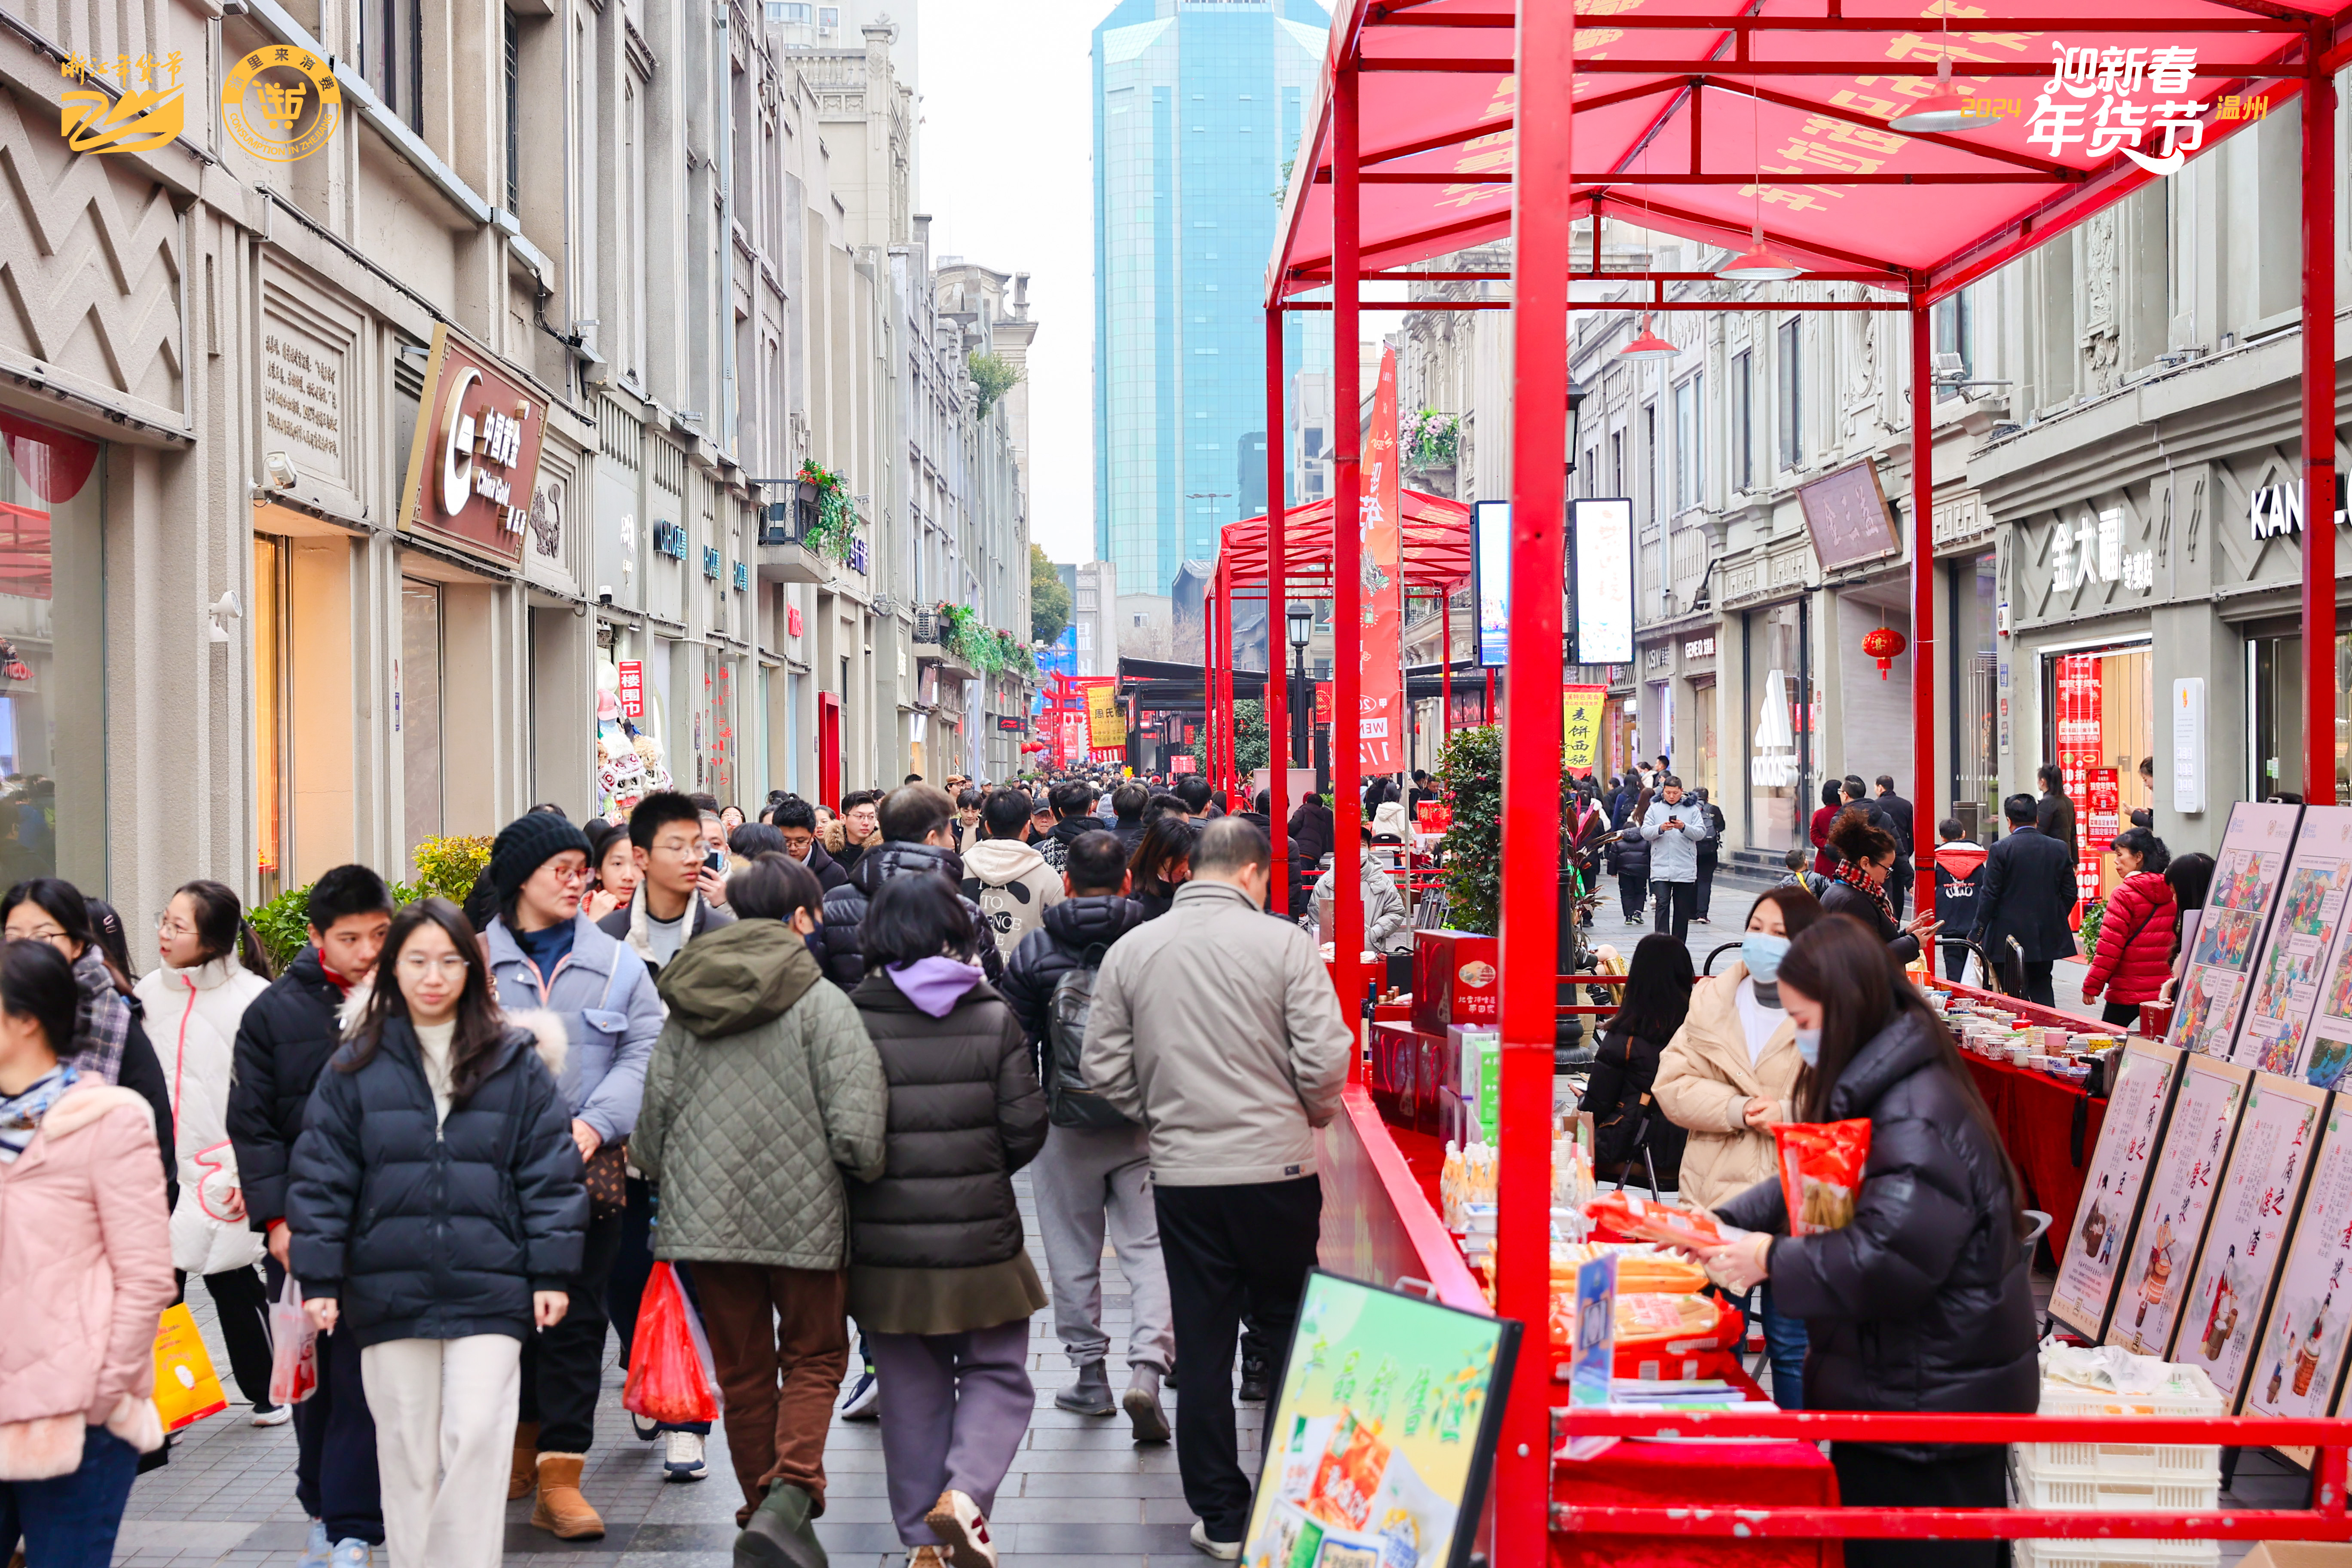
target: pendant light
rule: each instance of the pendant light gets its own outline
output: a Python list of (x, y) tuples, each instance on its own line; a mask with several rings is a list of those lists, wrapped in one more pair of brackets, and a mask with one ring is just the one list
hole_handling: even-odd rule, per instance
[[(1727, 281), (1783, 280), (1801, 276), (1806, 269), (1766, 245), (1761, 230), (1762, 181), (1760, 172), (1755, 179), (1756, 204), (1749, 249), (1727, 261), (1714, 276)], [(1756, 96), (1751, 89), (1751, 159), (1760, 164), (1760, 111)]]
[(1640, 316), (1638, 335), (1617, 352), (1616, 357), (1621, 360), (1640, 363), (1670, 361), (1677, 357), (1679, 351), (1674, 344), (1657, 334), (1651, 328), (1651, 313), (1645, 310)]
[(1973, 100), (1960, 95), (1953, 89), (1950, 58), (1947, 53), (1938, 58), (1936, 90), (1902, 114), (1888, 121), (1889, 128), (1901, 132), (1949, 134), (1975, 132), (1989, 130), (1997, 117), (1973, 110)]
[[(1640, 313), (1637, 336), (1618, 351), (1617, 359), (1635, 363), (1664, 363), (1676, 359), (1679, 352), (1674, 344), (1654, 331), (1651, 325), (1652, 311), (1645, 310)], [(1653, 237), (1648, 224), (1647, 181), (1648, 142), (1645, 138), (1642, 147), (1642, 168), (1644, 211), (1643, 237), (1643, 287), (1655, 290), (1649, 279)], [(1597, 207), (1594, 221), (1600, 221)]]

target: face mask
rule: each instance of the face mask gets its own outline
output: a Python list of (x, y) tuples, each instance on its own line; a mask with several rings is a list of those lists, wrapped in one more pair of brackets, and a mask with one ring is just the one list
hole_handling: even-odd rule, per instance
[(1794, 1044), (1805, 1067), (1810, 1069), (1817, 1068), (1822, 1037), (1821, 1029), (1801, 1029), (1795, 1030)]
[(1741, 943), (1741, 962), (1752, 978), (1760, 983), (1770, 984), (1776, 979), (1778, 969), (1790, 944), (1790, 938), (1761, 932), (1751, 932), (1745, 935)]

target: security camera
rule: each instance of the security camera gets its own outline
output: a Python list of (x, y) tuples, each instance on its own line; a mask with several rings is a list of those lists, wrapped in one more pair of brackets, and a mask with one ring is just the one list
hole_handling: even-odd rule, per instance
[(271, 485), (279, 489), (293, 489), (299, 482), (299, 473), (289, 457), (282, 451), (273, 450), (266, 454), (264, 467)]
[(600, 605), (609, 607), (613, 600), (613, 589), (608, 585), (600, 585), (597, 591), (597, 599)]

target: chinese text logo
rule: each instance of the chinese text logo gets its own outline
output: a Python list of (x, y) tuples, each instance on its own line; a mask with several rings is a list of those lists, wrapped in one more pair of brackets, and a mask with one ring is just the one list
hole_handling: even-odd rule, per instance
[(341, 119), (341, 91), (329, 61), (291, 46), (274, 46), (251, 52), (231, 66), (223, 92), (224, 120), (232, 137), (251, 155), (270, 162), (291, 162), (310, 155), (331, 139)]
[[(117, 95), (101, 85), (81, 85), (62, 94), (60, 132), (73, 152), (106, 153), (147, 151), (163, 145), (184, 132), (185, 88), (179, 80), (184, 61), (182, 53), (174, 50), (159, 61), (152, 54), (119, 54), (110, 59), (70, 53), (60, 68), (66, 79), (81, 84), (103, 84), (110, 73), (121, 80), (122, 90)], [(158, 71), (169, 74), (169, 86), (157, 86)], [(134, 89), (134, 79), (146, 85)]]

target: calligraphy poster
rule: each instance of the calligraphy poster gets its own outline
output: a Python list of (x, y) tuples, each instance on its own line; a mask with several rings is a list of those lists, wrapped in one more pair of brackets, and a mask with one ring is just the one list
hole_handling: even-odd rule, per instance
[(2330, 1413), (2347, 1364), (2347, 1321), (2352, 1315), (2352, 1110), (2338, 1100), (2328, 1117), (2285, 1255), (2270, 1316), (2253, 1363), (2253, 1379), (2246, 1399), (2247, 1415), (2318, 1418)]
[(2195, 944), (2179, 994), (2168, 1045), (2223, 1058), (2229, 1058), (2247, 996), (2248, 979), (2269, 920), (2303, 806), (2244, 802), (2232, 807)]
[(2131, 1257), (2125, 1244), (2137, 1222), (2148, 1171), (2165, 1139), (2165, 1120), (2184, 1054), (2155, 1042), (2137, 1039), (2128, 1043), (2072, 1226), (2063, 1239), (2063, 1252), (2049, 1307), (2052, 1316), (2095, 1342), (2104, 1331), (2120, 1274)]
[(1603, 707), (1607, 698), (1606, 687), (1570, 685), (1564, 690), (1563, 768), (1571, 776), (1591, 775), (1595, 769)]
[(2169, 1342), (2189, 1272), (2211, 1210), (2214, 1194), (2252, 1076), (2248, 1071), (2201, 1057), (2185, 1056), (2169, 1117), (2126, 1249), (2124, 1279), (2103, 1338), (2135, 1353), (2162, 1357)]
[(2327, 1092), (2268, 1075), (2258, 1075), (2249, 1092), (2239, 1131), (2215, 1193), (2211, 1213), (2167, 1360), (2203, 1368), (2234, 1411), (2247, 1383), (2255, 1333), (2263, 1319), (2314, 1148)]
[(1383, 350), (1369, 428), (1365, 435), (1360, 511), (1362, 616), (1360, 757), (1365, 773), (1391, 773), (1403, 766), (1405, 710), (1402, 661), (1402, 587), (1401, 491), (1399, 479), (1397, 368), (1393, 349)]
[[(2326, 991), (2329, 1008), (2352, 1010), (2352, 949), (2347, 949), (2343, 916), (2352, 886), (2352, 808), (2313, 806), (2305, 810), (2284, 873), (2278, 908), (2252, 973), (2252, 995), (2230, 1059), (2260, 1071), (2302, 1079), (2312, 1024)], [(2342, 1071), (2339, 1065), (2328, 1072), (2330, 1081)]]

